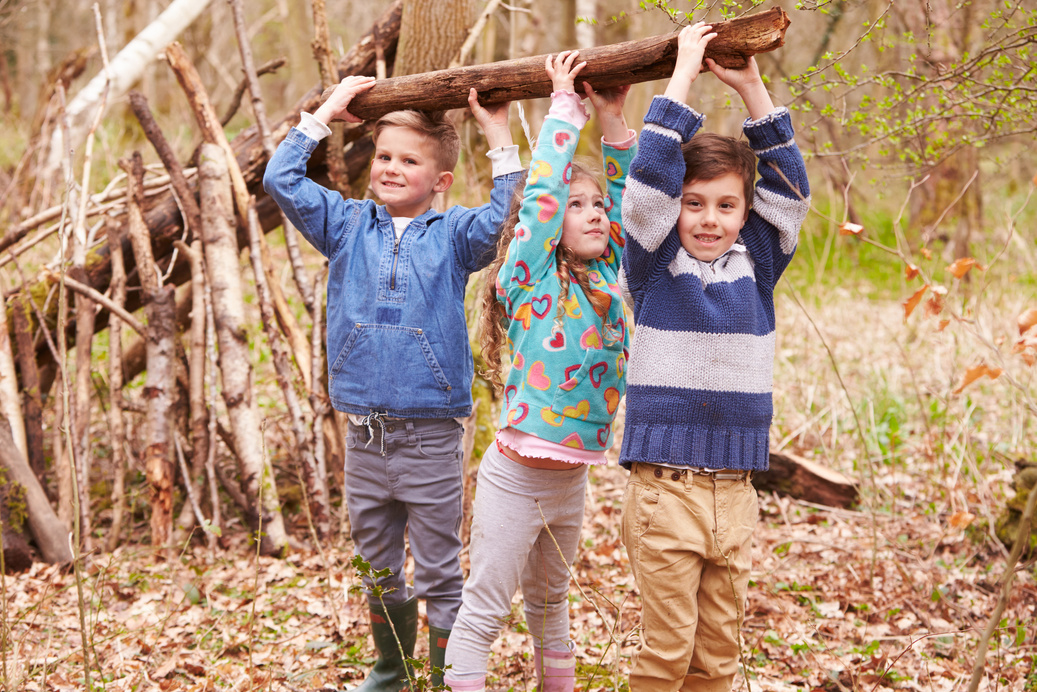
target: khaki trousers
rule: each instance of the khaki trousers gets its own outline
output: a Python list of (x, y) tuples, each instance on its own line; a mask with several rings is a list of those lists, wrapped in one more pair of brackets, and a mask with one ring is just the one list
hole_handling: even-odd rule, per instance
[(756, 492), (749, 480), (723, 480), (650, 464), (634, 463), (624, 499), (623, 537), (642, 602), (642, 638), (631, 665), (630, 682), (631, 692), (689, 690), (700, 692), (730, 692), (738, 668), (739, 635), (751, 565), (751, 540), (759, 512)]

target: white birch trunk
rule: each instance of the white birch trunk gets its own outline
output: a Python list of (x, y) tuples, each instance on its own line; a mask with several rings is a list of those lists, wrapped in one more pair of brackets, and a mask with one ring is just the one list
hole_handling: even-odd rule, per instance
[(261, 553), (268, 555), (281, 555), (286, 551), (288, 542), (277, 494), (272, 467), (264, 455), (260, 422), (252, 391), (253, 370), (249, 356), (234, 215), (234, 204), (231, 192), (229, 173), (223, 148), (206, 142), (201, 149), (199, 170), (202, 218), (202, 236), (205, 247), (205, 264), (212, 295), (224, 396), (241, 473), (242, 488), (250, 504), (249, 520), (254, 531), (260, 531)]
[[(169, 6), (118, 53), (110, 64), (111, 80), (108, 103), (118, 102), (141, 78), (148, 66), (157, 59), (159, 53), (198, 17), (210, 4), (211, 0), (174, 0)], [(87, 131), (86, 114), (92, 111), (101, 101), (105, 86), (106, 76), (103, 71), (97, 75), (68, 103), (66, 110), (72, 128), (71, 147), (78, 149)], [(48, 175), (57, 170), (63, 154), (60, 132), (55, 132), (51, 139), (45, 171)]]

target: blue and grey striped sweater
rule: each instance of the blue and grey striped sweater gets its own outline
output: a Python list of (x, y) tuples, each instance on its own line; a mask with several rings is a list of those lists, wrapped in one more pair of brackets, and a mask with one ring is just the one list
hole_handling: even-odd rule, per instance
[(789, 113), (784, 107), (757, 121), (746, 121), (743, 129), (758, 159), (759, 174), (751, 210), (734, 247), (712, 262), (697, 261), (682, 246), (675, 226), (681, 209), (684, 164), (680, 148), (699, 128), (705, 118), (684, 104), (658, 95), (652, 102), (641, 133), (639, 153), (632, 163), (624, 196), (623, 217), (628, 240), (622, 262), (626, 283), (633, 300), (636, 329), (627, 377), (626, 419), (620, 462), (627, 468), (634, 462), (714, 468), (767, 470), (771, 418), (775, 325), (773, 289), (795, 252), (799, 229), (809, 207), (809, 187), (803, 159), (795, 143)]

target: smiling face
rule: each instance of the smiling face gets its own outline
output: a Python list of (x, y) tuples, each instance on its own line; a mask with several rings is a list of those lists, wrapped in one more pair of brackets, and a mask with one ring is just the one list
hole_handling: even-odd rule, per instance
[(568, 200), (566, 204), (562, 228), (561, 244), (571, 249), (580, 260), (587, 260), (600, 257), (608, 246), (610, 223), (604, 208), (604, 198), (599, 185), (591, 178), (585, 176), (573, 177), (570, 183)]
[(729, 250), (737, 239), (741, 228), (747, 218), (748, 211), (744, 190), (744, 179), (736, 173), (728, 173), (709, 180), (693, 180), (684, 184), (682, 192), (682, 204), (677, 226), (682, 246), (692, 256), (702, 261), (713, 261)]
[(371, 187), (374, 193), (382, 202), (391, 216), (412, 218), (419, 216), (429, 209), (436, 193), (446, 191), (454, 180), (452, 172), (440, 170), (441, 164), (437, 157), (434, 143), (427, 137), (408, 127), (392, 126), (384, 128), (378, 136), (374, 158), (371, 167)]

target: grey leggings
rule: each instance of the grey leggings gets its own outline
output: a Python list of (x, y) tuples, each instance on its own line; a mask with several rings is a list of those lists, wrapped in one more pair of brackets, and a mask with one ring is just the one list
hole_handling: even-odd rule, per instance
[[(569, 616), (568, 611), (569, 573), (567, 567), (575, 559), (582, 525), (587, 466), (579, 465), (563, 470), (545, 470), (526, 467), (508, 459), (494, 445), (484, 455), (479, 468), (470, 543), (471, 571), (462, 591), (462, 604), (448, 642), (446, 661), (452, 678), (462, 679), (485, 675), (492, 644), (511, 615), (511, 601), (518, 587), (522, 587), (526, 622), (538, 648), (569, 652)], [(550, 535), (544, 525), (545, 517), (550, 528)]]

